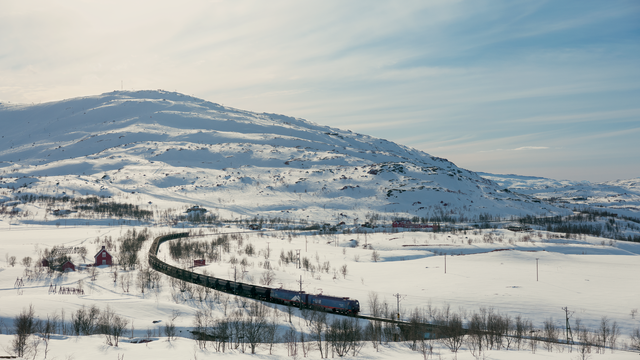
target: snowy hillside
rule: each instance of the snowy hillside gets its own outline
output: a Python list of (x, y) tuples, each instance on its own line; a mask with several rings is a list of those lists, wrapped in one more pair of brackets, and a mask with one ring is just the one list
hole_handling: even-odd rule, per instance
[(565, 210), (528, 196), (505, 191), (504, 187), (442, 159), (382, 139), (317, 125), (305, 120), (279, 115), (238, 110), (181, 94), (161, 91), (116, 92), (37, 105), (0, 104), (0, 120), (3, 128), (0, 155), (1, 196), (8, 201), (16, 192), (55, 196), (81, 194), (128, 197), (127, 202), (147, 205), (160, 199), (171, 206), (201, 205), (216, 210), (216, 214), (225, 218), (268, 217), (324, 221), (364, 222), (366, 218), (380, 213), (403, 217), (433, 218), (446, 216), (460, 220), (474, 220), (480, 215), (566, 214)]
[[(467, 330), (478, 316), (511, 321), (503, 340), (481, 350), (467, 337), (459, 352), (453, 352), (446, 341), (429, 339), (420, 342), (432, 347), (433, 354), (422, 353), (413, 341), (396, 342), (399, 329), (389, 324), (383, 336), (366, 330), (372, 324), (361, 318), (360, 359), (428, 358), (491, 359), (535, 358), (562, 359), (586, 358), (631, 359), (640, 348), (640, 289), (635, 284), (640, 265), (639, 179), (595, 184), (508, 175), (480, 174), (461, 169), (450, 162), (388, 141), (280, 115), (238, 110), (180, 94), (161, 91), (119, 92), (37, 105), (0, 104), (0, 280), (0, 356), (14, 355), (15, 319), (31, 305), (37, 318), (56, 320), (52, 338), (32, 334), (25, 358), (152, 358), (156, 359), (199, 358), (221, 355), (236, 359), (250, 356), (240, 326), (259, 302), (190, 284), (150, 270), (146, 261), (151, 239), (162, 234), (189, 231), (196, 236), (161, 245), (158, 258), (177, 266), (193, 269), (195, 259), (201, 260), (195, 271), (225, 279), (357, 299), (364, 315), (380, 314), (431, 323), (455, 314)], [(330, 314), (324, 328), (325, 354), (313, 339), (317, 321), (310, 318), (310, 312), (267, 303), (274, 336), (262, 339), (256, 351), (264, 359), (289, 357), (327, 358), (327, 332), (341, 317)], [(114, 314), (126, 321), (126, 332), (117, 346), (95, 329), (81, 330), (72, 325), (83, 312), (92, 310), (101, 321)], [(207, 317), (207, 333), (220, 324), (236, 327), (225, 350), (193, 341), (191, 333), (200, 315)], [(423, 222), (441, 222), (441, 231), (393, 228), (390, 219), (417, 217)], [(74, 262), (77, 271), (63, 272), (40, 264), (43, 259)], [(115, 258), (115, 266), (94, 266), (94, 255), (104, 247)], [(529, 335), (513, 344), (518, 320)], [(265, 220), (261, 231), (252, 230), (255, 218)], [(575, 335), (565, 337), (567, 315)], [(169, 323), (177, 329), (176, 339), (166, 333)], [(618, 332), (598, 341), (601, 330)], [(544, 330), (544, 336), (560, 343), (537, 341)]]
[(479, 173), (482, 177), (491, 180), (512, 191), (532, 196), (541, 200), (578, 208), (589, 207), (608, 211), (612, 213), (631, 217), (640, 218), (640, 178), (610, 181), (601, 183), (579, 182), (565, 180), (561, 181), (538, 177), (532, 177), (513, 175), (500, 175), (484, 173)]

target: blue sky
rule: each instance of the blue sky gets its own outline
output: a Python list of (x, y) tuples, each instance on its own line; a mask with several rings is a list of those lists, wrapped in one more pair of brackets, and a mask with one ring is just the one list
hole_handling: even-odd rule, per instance
[(124, 84), (125, 89), (161, 89), (177, 91), (241, 109), (289, 115), (398, 142), (450, 160), (468, 170), (548, 177), (558, 179), (601, 181), (640, 177), (640, 2), (636, 1), (275, 1), (119, 1), (101, 2), (71, 0), (63, 2), (0, 2), (0, 101), (35, 103), (112, 91)]

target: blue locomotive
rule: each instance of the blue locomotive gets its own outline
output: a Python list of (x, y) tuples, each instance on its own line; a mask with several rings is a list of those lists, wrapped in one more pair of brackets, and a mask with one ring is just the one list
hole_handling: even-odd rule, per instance
[(346, 314), (358, 314), (360, 307), (358, 300), (350, 299), (347, 297), (336, 297), (324, 295), (315, 295), (283, 289), (271, 289), (270, 296), (272, 302), (280, 303), (288, 305), (328, 311)]

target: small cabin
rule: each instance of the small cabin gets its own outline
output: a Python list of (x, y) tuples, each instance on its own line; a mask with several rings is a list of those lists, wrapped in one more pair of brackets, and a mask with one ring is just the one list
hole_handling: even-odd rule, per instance
[(66, 261), (62, 264), (61, 269), (61, 271), (64, 272), (71, 271), (75, 271), (75, 265), (70, 261)]
[(194, 267), (206, 266), (206, 260), (204, 259), (194, 259)]
[(94, 265), (95, 266), (105, 265), (112, 266), (112, 257), (109, 253), (105, 248), (105, 246), (102, 246), (102, 248), (94, 257), (95, 260)]
[(208, 211), (204, 208), (197, 205), (196, 205), (186, 210), (188, 211), (185, 212), (190, 213), (204, 213)]

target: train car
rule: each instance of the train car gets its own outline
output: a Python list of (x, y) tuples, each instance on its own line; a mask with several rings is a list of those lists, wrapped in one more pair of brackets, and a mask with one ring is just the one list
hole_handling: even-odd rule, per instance
[(271, 296), (271, 288), (264, 287), (260, 286), (254, 286), (252, 289), (252, 297), (258, 299), (268, 301), (266, 300), (270, 300)]
[(271, 301), (287, 305), (300, 306), (301, 301), (304, 306), (307, 304), (307, 296), (304, 292), (300, 292), (283, 289), (271, 289), (270, 293)]
[(348, 314), (358, 314), (360, 310), (360, 306), (358, 300), (353, 300), (346, 297), (337, 297), (322, 295), (307, 295), (308, 306), (314, 308), (320, 308), (329, 311)]
[(250, 285), (238, 282), (234, 282), (234, 288), (233, 286), (234, 294), (239, 295), (245, 297), (249, 297), (250, 295)]

